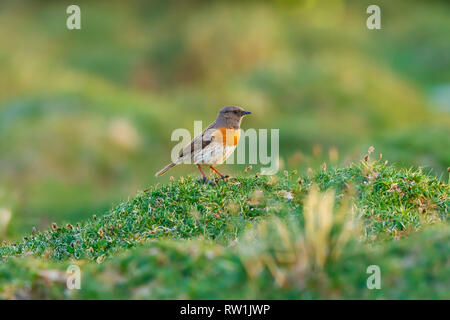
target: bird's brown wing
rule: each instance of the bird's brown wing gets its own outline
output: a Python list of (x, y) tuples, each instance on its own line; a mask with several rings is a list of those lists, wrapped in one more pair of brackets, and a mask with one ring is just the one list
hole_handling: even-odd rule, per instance
[(213, 134), (215, 130), (215, 122), (213, 122), (200, 134), (193, 139), (190, 144), (186, 147), (180, 152), (179, 159), (183, 158), (189, 155), (190, 155), (191, 159), (195, 151), (199, 151), (202, 150), (212, 142), (214, 138)]

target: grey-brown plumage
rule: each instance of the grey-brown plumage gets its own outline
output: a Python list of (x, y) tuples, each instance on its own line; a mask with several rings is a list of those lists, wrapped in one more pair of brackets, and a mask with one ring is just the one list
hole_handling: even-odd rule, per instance
[(224, 177), (211, 165), (223, 163), (234, 150), (239, 139), (240, 135), (240, 127), (243, 116), (251, 113), (238, 106), (227, 106), (220, 110), (215, 121), (210, 124), (202, 133), (194, 138), (188, 146), (183, 149), (177, 160), (171, 163), (155, 174), (155, 176), (160, 176), (176, 165), (185, 162), (197, 164), (204, 178), (206, 178), (199, 164), (205, 164), (210, 165), (212, 169)]

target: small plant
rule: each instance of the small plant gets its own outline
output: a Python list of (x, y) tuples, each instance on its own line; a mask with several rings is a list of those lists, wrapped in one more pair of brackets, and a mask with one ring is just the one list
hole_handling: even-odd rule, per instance
[(326, 265), (338, 259), (342, 251), (351, 237), (357, 235), (356, 221), (354, 209), (349, 203), (348, 197), (342, 200), (338, 210), (334, 210), (335, 198), (334, 190), (328, 190), (324, 192), (320, 192), (317, 187), (313, 185), (306, 198), (303, 213), (303, 217), (291, 215), (284, 219), (275, 217), (264, 220), (253, 230), (247, 232), (240, 247), (242, 260), (245, 267), (250, 277), (259, 277), (262, 271), (267, 268), (274, 278), (278, 286), (285, 287), (293, 283), (299, 283), (323, 271)]

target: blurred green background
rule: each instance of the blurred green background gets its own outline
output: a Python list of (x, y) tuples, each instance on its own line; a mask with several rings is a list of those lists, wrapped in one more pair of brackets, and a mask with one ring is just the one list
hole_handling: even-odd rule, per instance
[[(446, 180), (446, 172), (450, 162), (450, 44), (450, 6), (444, 1), (281, 1), (75, 1), (81, 8), (82, 30), (68, 30), (66, 8), (74, 1), (46, 1), (2, 0), (0, 4), (0, 212), (0, 239), (16, 239), (33, 228), (44, 229), (53, 221), (75, 222), (94, 214), (101, 214), (112, 205), (157, 182), (164, 183), (173, 175), (197, 174), (195, 167), (177, 167), (164, 177), (156, 179), (153, 174), (169, 161), (171, 149), (176, 143), (170, 141), (171, 132), (178, 127), (193, 130), (193, 120), (203, 120), (205, 126), (214, 119), (219, 108), (228, 105), (240, 105), (254, 113), (243, 122), (243, 128), (279, 128), (282, 166), (302, 170), (319, 167), (324, 161), (329, 166), (343, 165), (360, 157), (372, 144), (388, 160), (402, 166), (419, 165)], [(381, 6), (382, 30), (368, 30), (366, 9), (371, 3)], [(240, 166), (225, 166), (227, 174), (243, 170)]]

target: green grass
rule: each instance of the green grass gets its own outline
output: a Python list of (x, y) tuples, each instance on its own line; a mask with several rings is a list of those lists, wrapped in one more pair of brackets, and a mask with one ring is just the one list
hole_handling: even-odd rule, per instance
[[(316, 299), (377, 299), (448, 299), (450, 295), (450, 258), (450, 226), (441, 223), (397, 241), (384, 241), (370, 245), (350, 236), (340, 247), (334, 239), (340, 239), (345, 232), (339, 219), (334, 218), (327, 242), (320, 242), (320, 230), (309, 233), (308, 219), (305, 227), (303, 216), (294, 211), (281, 218), (264, 219), (247, 229), (238, 240), (226, 245), (216, 241), (199, 238), (191, 240), (172, 240), (167, 239), (151, 240), (128, 250), (124, 248), (110, 258), (92, 261), (88, 259), (57, 261), (43, 257), (30, 256), (10, 258), (0, 264), (0, 298), (91, 299)], [(70, 264), (77, 264), (82, 272), (82, 289), (69, 291), (65, 289), (65, 271)], [(382, 290), (368, 290), (366, 284), (368, 276), (366, 270), (369, 265), (376, 265), (380, 267), (382, 278)], [(319, 198), (318, 206), (312, 208), (313, 218), (321, 217), (321, 201), (326, 201), (324, 196)], [(325, 259), (319, 264), (317, 258), (319, 248), (326, 248)], [(212, 230), (221, 230), (216, 225)], [(316, 250), (308, 250), (313, 246)]]
[[(450, 76), (447, 43), (449, 6), (442, 1), (378, 1), (386, 19), (380, 32), (369, 30), (365, 27), (366, 10), (371, 1), (253, 1), (249, 2), (195, 1), (180, 5), (178, 1), (158, 1), (108, 2), (78, 1), (82, 11), (82, 30), (68, 31), (65, 26), (67, 4), (55, 1), (30, 1), (4, 0), (1, 7), (0, 41), (5, 48), (0, 56), (0, 207), (12, 211), (11, 221), (2, 237), (16, 242), (33, 226), (43, 229), (52, 220), (75, 222), (103, 212), (114, 204), (153, 183), (168, 181), (166, 177), (156, 180), (154, 174), (170, 157), (172, 131), (177, 128), (193, 129), (193, 122), (202, 119), (204, 126), (213, 121), (219, 108), (227, 104), (239, 104), (254, 113), (243, 122), (243, 128), (280, 128), (280, 155), (288, 168), (306, 171), (308, 167), (317, 168), (325, 161), (330, 162), (328, 150), (335, 147), (340, 155), (333, 160), (339, 167), (356, 160), (367, 145), (375, 145), (391, 160), (405, 167), (420, 165), (433, 169), (435, 174), (444, 174), (450, 162), (447, 139), (450, 124), (448, 111), (437, 112), (428, 96), (431, 89), (449, 82)], [(181, 165), (173, 170), (175, 176), (191, 174), (195, 171)], [(229, 166), (230, 174), (237, 174), (239, 166)], [(322, 148), (320, 155), (313, 156), (315, 145)], [(303, 153), (301, 159), (290, 158), (296, 152)]]
[[(350, 191), (354, 192), (354, 203), (362, 215), (365, 229), (364, 235), (369, 241), (379, 238), (389, 238), (398, 237), (411, 231), (419, 229), (424, 225), (447, 220), (448, 202), (448, 185), (417, 170), (396, 169), (392, 166), (385, 165), (382, 161), (372, 162), (362, 161), (350, 167), (317, 172), (310, 177), (299, 177), (293, 173), (285, 172), (286, 176), (247, 176), (219, 182), (217, 186), (204, 185), (192, 178), (188, 178), (161, 186), (157, 185), (133, 198), (116, 206), (105, 215), (92, 218), (74, 225), (54, 223), (51, 229), (26, 236), (22, 241), (14, 244), (6, 244), (0, 247), (0, 257), (5, 257), (28, 254), (45, 255), (58, 260), (70, 258), (102, 259), (120, 250), (135, 247), (140, 243), (162, 238), (177, 239), (188, 239), (197, 238), (210, 239), (225, 244), (237, 238), (241, 232), (253, 223), (263, 218), (274, 215), (282, 217), (288, 214), (301, 216), (303, 211), (303, 198), (314, 183), (323, 190), (331, 188), (336, 191), (337, 200)], [(256, 189), (262, 193), (257, 198)]]
[[(155, 186), (116, 206), (107, 213), (73, 225), (54, 223), (49, 230), (36, 231), (17, 243), (4, 243), (0, 248), (0, 297), (5, 298), (236, 298), (296, 299), (339, 298), (449, 298), (450, 230), (448, 226), (449, 185), (417, 169), (398, 169), (382, 161), (366, 159), (348, 167), (317, 171), (306, 177), (285, 171), (283, 175), (269, 177), (252, 174), (252, 169), (244, 176), (220, 182), (214, 186), (203, 184), (191, 177)], [(82, 271), (82, 290), (65, 291), (65, 270), (69, 264), (78, 264)], [(380, 265), (383, 277), (383, 290), (368, 290), (366, 286), (366, 268), (373, 264)]]
[[(256, 277), (249, 274), (244, 263), (248, 255), (233, 247), (229, 248), (203, 241), (176, 241), (166, 240), (148, 243), (138, 248), (129, 250), (101, 264), (81, 262), (76, 262), (82, 270), (82, 290), (66, 291), (64, 281), (50, 279), (41, 270), (50, 270), (54, 274), (64, 276), (66, 268), (73, 262), (55, 263), (36, 258), (14, 259), (0, 265), (0, 298), (15, 298), (134, 299), (333, 299), (341, 298), (352, 299), (448, 299), (450, 295), (449, 280), (450, 229), (446, 227), (429, 229), (386, 246), (377, 246), (370, 248), (357, 244), (347, 246), (339, 258), (329, 263), (321, 270), (310, 270), (303, 275), (292, 273), (289, 277), (290, 281), (287, 285), (279, 286), (269, 270), (265, 268)], [(366, 286), (367, 275), (366, 270), (369, 265), (379, 265), (382, 273), (381, 290), (368, 290)]]

